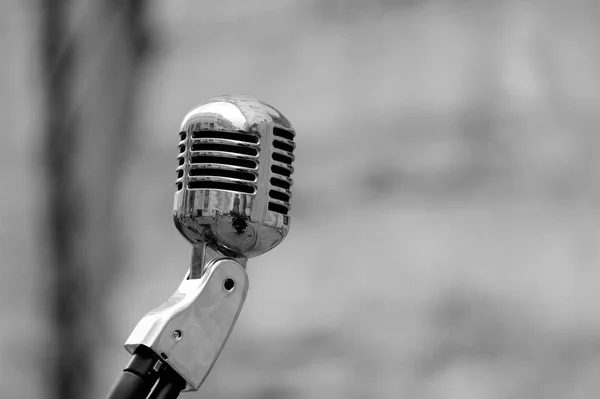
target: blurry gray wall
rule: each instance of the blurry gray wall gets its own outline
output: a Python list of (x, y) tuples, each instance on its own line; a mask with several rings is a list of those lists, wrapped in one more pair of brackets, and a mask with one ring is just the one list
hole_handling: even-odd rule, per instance
[[(102, 398), (129, 357), (120, 346), (140, 317), (171, 294), (189, 263), (189, 247), (171, 225), (177, 126), (187, 110), (210, 97), (230, 92), (251, 94), (281, 109), (298, 131), (291, 233), (284, 243), (272, 252), (249, 263), (251, 290), (235, 331), (201, 392), (182, 397), (249, 398), (594, 398), (600, 391), (600, 332), (598, 180), (600, 57), (599, 6), (594, 1), (320, 1), (196, 2), (178, 0), (152, 3), (152, 20), (157, 33), (156, 51), (147, 70), (136, 119), (138, 130), (116, 203), (122, 220), (126, 259), (108, 304), (113, 322), (111, 334), (99, 338), (99, 381), (91, 397)], [(4, 277), (1, 282), (3, 324), (0, 347), (3, 356), (1, 396), (43, 398), (44, 346), (49, 343), (43, 311), (44, 254), (37, 251), (41, 192), (35, 159), (39, 154), (39, 83), (35, 76), (35, 32), (40, 20), (35, 7), (17, 1), (0, 4), (0, 41), (5, 62), (0, 63), (3, 133), (0, 137), (0, 255)]]

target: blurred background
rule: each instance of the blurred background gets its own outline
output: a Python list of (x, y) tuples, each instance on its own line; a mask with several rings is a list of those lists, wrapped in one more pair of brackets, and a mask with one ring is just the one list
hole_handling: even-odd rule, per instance
[(599, 146), (600, 142), (600, 4), (594, 1), (334, 0), (172, 1), (138, 0), (30, 1), (0, 0), (0, 256), (2, 275), (0, 282), (0, 396), (8, 398), (104, 398), (130, 357), (121, 346), (141, 316), (170, 297), (189, 265), (191, 248), (176, 231), (171, 218), (179, 123), (188, 110), (211, 97), (227, 93), (250, 94), (280, 109), (297, 130), (292, 226), (288, 239), (273, 251), (249, 262), (250, 293), (232, 336), (201, 390), (180, 397), (264, 399), (337, 398), (509, 399), (596, 398), (600, 392)]

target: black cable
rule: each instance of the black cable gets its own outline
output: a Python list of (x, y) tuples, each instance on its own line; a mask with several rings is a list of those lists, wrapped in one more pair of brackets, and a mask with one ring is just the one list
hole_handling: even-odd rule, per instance
[(144, 399), (149, 391), (147, 382), (137, 375), (128, 371), (124, 371), (108, 395), (106, 399)]
[(147, 399), (176, 399), (179, 395), (181, 391), (185, 388), (186, 384), (185, 380), (169, 367), (160, 377), (156, 385)]
[(139, 346), (136, 350), (129, 363), (107, 397), (107, 399), (145, 399), (156, 382), (160, 373), (164, 371), (166, 365), (153, 351), (144, 346)]

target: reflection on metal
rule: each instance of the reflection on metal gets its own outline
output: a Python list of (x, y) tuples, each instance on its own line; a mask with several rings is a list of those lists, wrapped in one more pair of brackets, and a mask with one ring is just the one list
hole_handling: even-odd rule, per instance
[(150, 312), (138, 323), (125, 344), (125, 348), (132, 354), (140, 344), (150, 348), (164, 360), (181, 376), (187, 381), (187, 390), (197, 390), (207, 376), (219, 355), (233, 328), (246, 297), (248, 286), (248, 278), (243, 266), (231, 259), (222, 259), (209, 265), (204, 275), (198, 279), (190, 279), (186, 276), (177, 290), (167, 302)]
[[(250, 97), (229, 95), (213, 99), (189, 112), (185, 117), (180, 128), (180, 148), (177, 184), (179, 188), (174, 198), (174, 222), (184, 237), (196, 246), (208, 245), (222, 254), (242, 260), (259, 255), (271, 249), (284, 239), (289, 229), (289, 216), (293, 167), (292, 167), (295, 131), (287, 119), (276, 109)], [(284, 137), (275, 133), (282, 131), (286, 133)]]

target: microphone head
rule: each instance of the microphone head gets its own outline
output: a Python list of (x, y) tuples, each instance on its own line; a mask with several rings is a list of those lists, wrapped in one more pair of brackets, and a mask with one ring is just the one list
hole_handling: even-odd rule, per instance
[(278, 245), (287, 235), (290, 225), (289, 217), (295, 142), (295, 131), (287, 119), (276, 109), (251, 97), (236, 95), (226, 95), (212, 99), (193, 109), (185, 116), (181, 125), (175, 198), (174, 203), (174, 223), (183, 236), (194, 245), (205, 244), (226, 256), (250, 258), (266, 252)]

